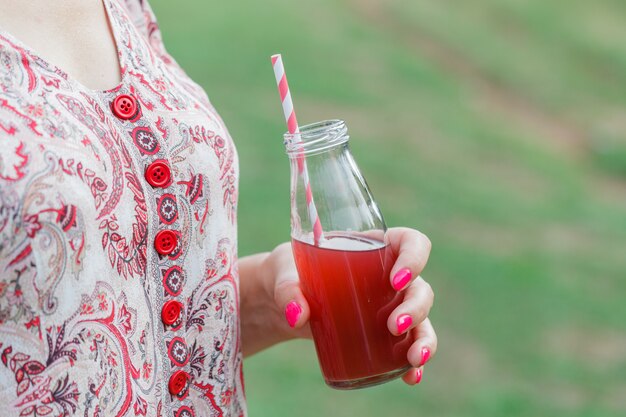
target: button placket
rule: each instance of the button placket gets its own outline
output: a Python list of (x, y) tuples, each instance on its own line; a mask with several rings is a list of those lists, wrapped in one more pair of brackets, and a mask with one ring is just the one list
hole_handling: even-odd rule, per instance
[[(191, 374), (185, 370), (188, 360), (187, 346), (184, 336), (178, 333), (185, 321), (184, 304), (179, 300), (186, 274), (177, 261), (182, 251), (179, 228), (180, 221), (177, 214), (177, 193), (171, 188), (174, 183), (172, 173), (164, 145), (151, 127), (149, 121), (144, 119), (139, 102), (132, 93), (117, 95), (111, 102), (111, 110), (114, 116), (122, 121), (131, 143), (144, 167), (143, 177), (149, 186), (144, 188), (145, 193), (155, 196), (149, 199), (157, 202), (156, 206), (157, 214), (151, 217), (156, 219), (157, 232), (154, 236), (153, 247), (157, 255), (158, 282), (162, 285), (164, 298), (160, 313), (164, 328), (166, 350), (172, 359), (170, 363), (171, 374), (168, 383), (169, 392), (180, 401), (182, 416), (193, 416), (193, 411), (182, 402), (188, 394), (188, 389), (191, 382)], [(164, 275), (167, 280), (167, 287)]]

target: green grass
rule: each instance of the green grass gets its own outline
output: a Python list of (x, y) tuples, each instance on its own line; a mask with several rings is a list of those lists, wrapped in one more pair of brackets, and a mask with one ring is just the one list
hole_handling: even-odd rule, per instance
[(397, 382), (357, 392), (336, 392), (323, 385), (312, 344), (304, 341), (286, 343), (245, 360), (246, 386), (251, 416), (498, 416), (617, 416), (626, 414), (626, 302), (626, 220), (626, 124), (623, 120), (626, 101), (626, 4), (617, 0), (582, 1), (501, 0), (410, 2), (403, 1), (225, 2), (170, 2), (153, 0), (168, 49), (195, 80), (203, 85), (227, 123), (238, 147), (241, 165), (239, 220), (240, 253), (244, 255), (268, 249), (289, 238), (289, 167), (281, 142), (284, 125), (268, 56), (283, 52), (301, 124), (328, 118), (344, 118), (351, 130), (353, 151), (390, 225), (405, 225), (421, 229), (429, 235), (435, 246), (425, 276), (434, 286), (437, 298), (432, 317), (441, 339), (438, 355), (426, 369), (422, 385), (411, 388)]

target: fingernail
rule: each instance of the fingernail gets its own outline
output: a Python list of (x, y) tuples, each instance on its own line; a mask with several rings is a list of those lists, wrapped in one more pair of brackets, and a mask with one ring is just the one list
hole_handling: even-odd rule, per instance
[(422, 368), (419, 368), (416, 373), (416, 382), (414, 383), (419, 384), (421, 382), (422, 378), (422, 373), (423, 375)]
[(285, 316), (288, 323), (291, 328), (293, 328), (297, 322), (302, 312), (301, 306), (295, 301), (290, 301), (287, 305), (285, 309)]
[(429, 349), (425, 347), (424, 347), (421, 352), (421, 361), (419, 366), (421, 366), (425, 365), (428, 360), (429, 360), (431, 353)]
[(402, 334), (410, 327), (412, 323), (412, 319), (410, 315), (404, 314), (399, 316), (396, 320), (398, 333)]
[(401, 290), (411, 279), (412, 273), (407, 267), (398, 271), (394, 276), (392, 280), (392, 284), (393, 288), (397, 291)]

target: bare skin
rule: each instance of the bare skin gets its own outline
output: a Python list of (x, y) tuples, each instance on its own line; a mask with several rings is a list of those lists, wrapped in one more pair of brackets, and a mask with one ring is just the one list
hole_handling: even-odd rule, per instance
[(90, 89), (97, 90), (105, 90), (118, 86), (121, 78), (116, 46), (102, 0), (0, 0), (0, 28), (22, 42), (43, 59), (57, 66), (71, 77)]
[[(103, 3), (99, 0), (0, 0), (0, 29), (9, 33), (26, 45), (40, 57), (55, 65), (86, 87), (95, 90), (105, 90), (118, 86), (121, 78), (116, 46)], [(283, 341), (300, 337), (311, 338), (308, 322), (310, 310), (299, 285), (297, 272), (289, 243), (281, 244), (271, 252), (244, 257), (239, 260), (241, 309), (241, 324), (244, 355), (248, 356)], [(404, 228), (389, 229), (386, 238), (398, 258), (391, 272), (390, 281), (397, 272), (407, 267), (410, 271), (412, 280), (404, 286), (404, 302), (389, 315), (388, 326), (390, 333), (398, 334), (397, 317), (406, 314), (412, 317), (412, 325), (405, 331), (413, 334), (414, 342), (406, 358), (414, 366), (402, 377), (406, 384), (413, 385), (420, 381), (424, 364), (422, 354), (424, 348), (428, 349), (432, 358), (437, 348), (437, 337), (428, 317), (434, 298), (431, 287), (420, 276), (430, 254), (430, 241), (422, 234), (415, 230)], [(296, 302), (303, 309), (293, 327), (288, 326), (285, 316), (285, 308), (289, 302)]]

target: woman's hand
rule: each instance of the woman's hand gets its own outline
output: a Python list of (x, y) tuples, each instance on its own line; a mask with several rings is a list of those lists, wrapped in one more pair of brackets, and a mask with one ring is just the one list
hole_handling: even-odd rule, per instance
[(311, 338), (311, 333), (308, 325), (309, 307), (300, 289), (298, 276), (294, 261), (290, 243), (286, 242), (278, 246), (270, 253), (263, 253), (241, 258), (239, 262), (241, 322), (243, 351), (244, 356), (248, 356), (280, 342), (295, 338)]
[[(248, 355), (285, 340), (301, 337), (311, 338), (311, 334), (308, 322), (310, 315), (309, 306), (301, 290), (290, 244), (285, 242), (268, 254), (261, 254), (241, 259), (240, 266), (242, 322), (244, 354)], [(395, 335), (410, 333), (414, 340), (407, 354), (407, 358), (412, 367), (402, 378), (409, 386), (421, 382), (424, 364), (435, 354), (437, 347), (437, 337), (428, 317), (434, 298), (430, 285), (419, 276), (426, 264), (430, 252), (431, 244), (427, 237), (419, 232), (408, 228), (390, 228), (386, 234), (386, 240), (397, 259), (390, 273), (390, 285), (397, 291), (404, 291), (404, 298), (402, 303), (392, 311), (387, 321), (388, 330)], [(253, 292), (245, 290), (256, 286)]]
[(387, 322), (388, 328), (392, 334), (397, 335), (410, 332), (413, 337), (414, 341), (407, 354), (407, 359), (413, 367), (403, 377), (404, 382), (410, 385), (418, 384), (422, 378), (424, 366), (435, 353), (437, 348), (437, 337), (433, 327), (428, 317), (434, 301), (434, 293), (431, 287), (420, 275), (427, 263), (431, 248), (431, 242), (425, 235), (415, 230), (407, 228), (390, 228), (386, 234), (386, 239), (397, 259), (391, 271), (390, 277), (392, 287), (397, 291), (404, 291), (404, 300), (390, 315)]

